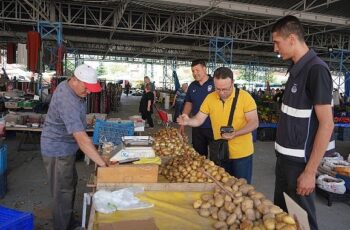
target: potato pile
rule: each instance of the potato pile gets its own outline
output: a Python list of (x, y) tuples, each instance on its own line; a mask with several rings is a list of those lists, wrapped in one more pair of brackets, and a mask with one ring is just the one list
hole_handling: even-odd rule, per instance
[(193, 148), (188, 144), (186, 139), (185, 139), (179, 134), (177, 129), (173, 128), (165, 128), (167, 129), (162, 129), (153, 135), (154, 139), (155, 139), (153, 147), (157, 156), (172, 156), (181, 155), (186, 153), (189, 151), (193, 151)]
[(193, 207), (198, 210), (199, 215), (206, 217), (211, 217), (216, 220), (219, 220), (212, 226), (216, 229), (223, 229), (260, 230), (271, 230), (275, 229), (280, 230), (296, 230), (297, 228), (295, 220), (280, 208), (274, 204), (261, 193), (256, 191), (252, 185), (247, 184), (246, 179), (238, 179), (231, 177), (225, 182), (224, 187), (229, 193), (218, 187), (215, 188), (214, 194), (203, 194), (199, 200), (197, 200), (193, 203)]
[(227, 182), (231, 176), (222, 168), (214, 164), (214, 162), (207, 159), (196, 152), (194, 151), (181, 156), (176, 156), (170, 160), (165, 165), (160, 167), (160, 174), (165, 176), (170, 182), (182, 182), (199, 183), (208, 182), (212, 184), (213, 180), (209, 178), (201, 172), (200, 173), (199, 169), (204, 169), (214, 177), (217, 181)]

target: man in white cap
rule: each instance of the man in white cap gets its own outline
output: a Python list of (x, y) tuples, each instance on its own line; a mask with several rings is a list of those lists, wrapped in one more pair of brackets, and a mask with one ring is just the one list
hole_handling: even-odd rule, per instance
[(86, 108), (85, 97), (92, 92), (101, 92), (101, 87), (97, 80), (97, 75), (96, 70), (86, 64), (82, 64), (75, 69), (74, 74), (69, 80), (64, 81), (58, 85), (52, 97), (48, 112), (45, 121), (41, 137), (41, 152), (44, 164), (48, 174), (49, 184), (53, 198), (53, 229), (67, 230), (76, 228), (78, 222), (75, 220), (73, 214), (74, 202), (77, 180), (77, 174), (75, 164), (76, 153), (79, 148), (100, 167), (105, 167), (108, 165), (99, 154), (86, 132)]

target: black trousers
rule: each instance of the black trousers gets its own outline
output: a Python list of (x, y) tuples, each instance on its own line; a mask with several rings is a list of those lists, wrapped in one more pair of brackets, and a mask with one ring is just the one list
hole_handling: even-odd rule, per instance
[(149, 125), (149, 127), (154, 127), (154, 125), (152, 117), (152, 113), (147, 111), (145, 112), (144, 112), (140, 115), (142, 115), (142, 119), (147, 121), (147, 122)]
[(318, 228), (317, 223), (315, 206), (314, 202), (315, 198), (315, 192), (314, 192), (307, 196), (301, 196), (296, 193), (297, 183), (297, 179), (302, 172), (303, 172), (305, 168), (305, 164), (295, 162), (288, 160), (281, 156), (277, 156), (276, 166), (275, 170), (276, 178), (275, 182), (274, 203), (279, 206), (285, 211), (287, 212), (287, 208), (283, 194), (284, 191), (287, 194), (307, 212), (310, 226), (310, 230), (317, 230)]
[(193, 147), (198, 153), (207, 157), (208, 155), (208, 148), (211, 141), (213, 141), (213, 132), (211, 128), (192, 128), (192, 143)]

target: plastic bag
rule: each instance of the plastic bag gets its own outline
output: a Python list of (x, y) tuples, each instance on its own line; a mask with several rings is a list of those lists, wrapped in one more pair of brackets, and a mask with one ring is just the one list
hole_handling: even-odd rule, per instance
[(316, 181), (318, 187), (326, 191), (333, 192), (331, 193), (343, 194), (346, 192), (345, 181), (339, 178), (335, 178), (325, 174), (324, 175), (320, 175), (317, 179), (317, 183)]
[(335, 167), (340, 166), (350, 166), (350, 163), (346, 161), (342, 160), (337, 160), (327, 159), (323, 161), (323, 165), (326, 169), (330, 170), (334, 170)]
[(108, 214), (113, 212), (117, 210), (124, 210), (137, 209), (150, 208), (155, 205), (147, 203), (141, 201), (133, 195), (144, 191), (144, 189), (140, 187), (130, 187), (128, 188), (121, 189), (112, 192), (103, 190), (98, 191), (93, 195), (93, 199), (95, 207), (95, 209), (99, 212)]
[(339, 153), (337, 152), (335, 152), (329, 155), (324, 157), (323, 160), (324, 161), (340, 160), (344, 160), (343, 156)]

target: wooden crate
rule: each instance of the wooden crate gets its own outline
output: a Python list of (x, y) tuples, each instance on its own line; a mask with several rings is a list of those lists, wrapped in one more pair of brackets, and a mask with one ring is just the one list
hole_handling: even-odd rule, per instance
[(159, 166), (155, 164), (139, 165), (128, 164), (126, 165), (120, 165), (113, 167), (102, 167), (98, 168), (97, 173), (97, 183), (156, 183), (158, 180), (158, 168)]

